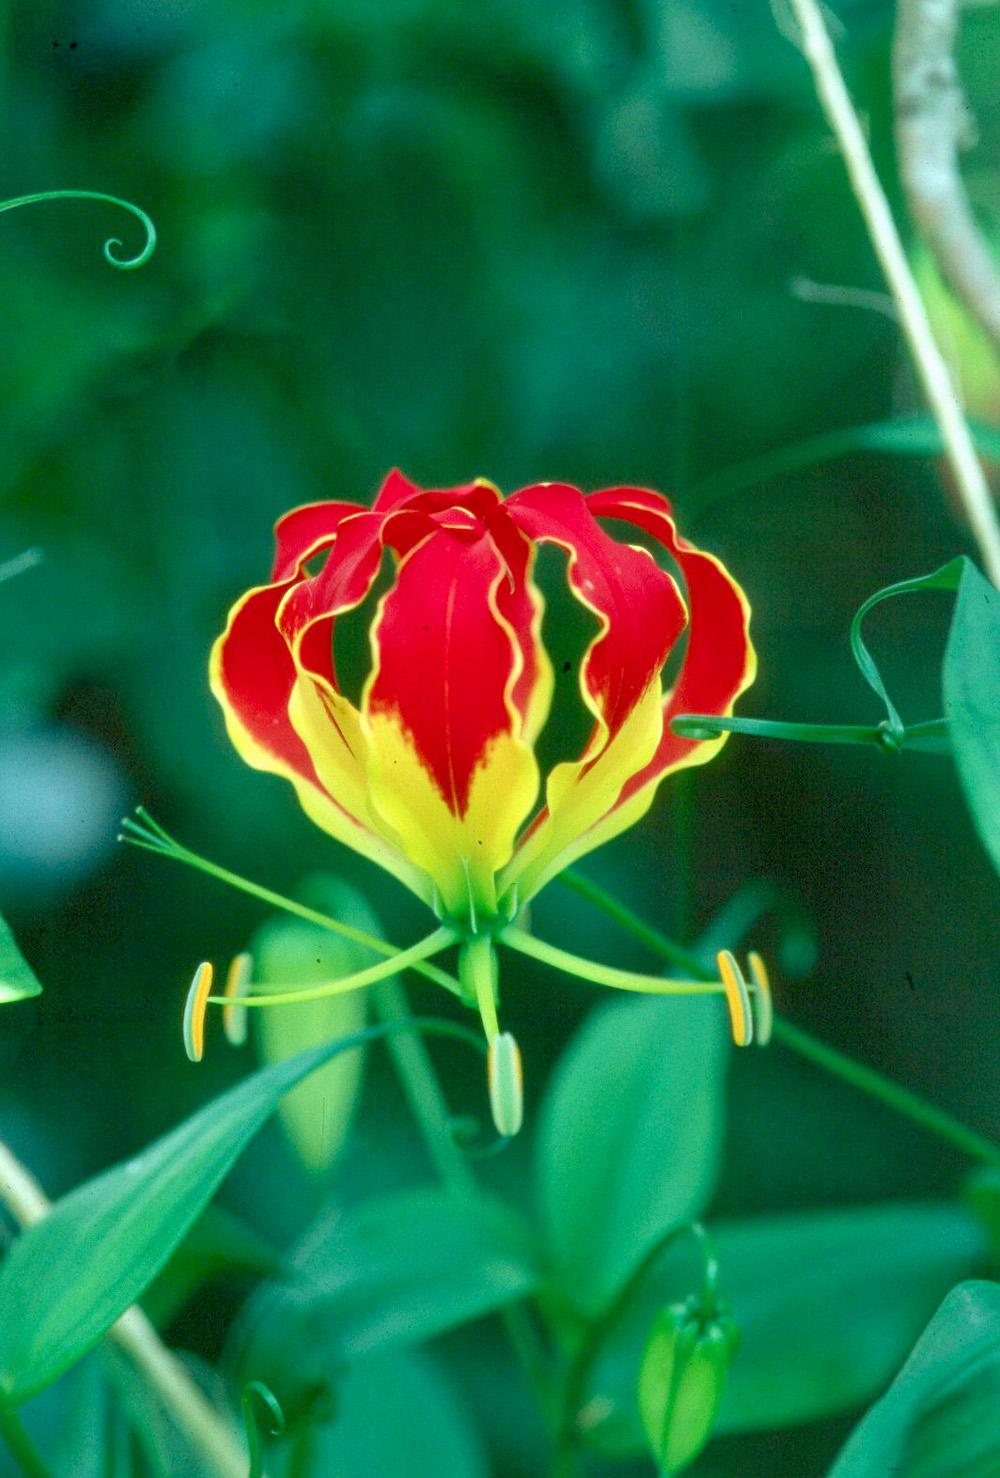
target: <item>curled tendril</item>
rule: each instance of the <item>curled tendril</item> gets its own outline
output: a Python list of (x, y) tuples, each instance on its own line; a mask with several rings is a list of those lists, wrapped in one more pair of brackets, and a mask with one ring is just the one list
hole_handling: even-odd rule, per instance
[(262, 1478), (262, 1446), (257, 1407), (263, 1407), (267, 1414), (269, 1435), (278, 1436), (284, 1433), (286, 1424), (284, 1414), (277, 1399), (267, 1386), (257, 1380), (253, 1380), (244, 1387), (242, 1394), (242, 1412), (248, 1445), (250, 1464), (248, 1478)]
[(157, 235), (154, 223), (145, 211), (130, 202), (103, 192), (84, 190), (66, 189), (32, 194), (0, 202), (0, 213), (35, 202), (68, 198), (97, 200), (114, 204), (134, 214), (141, 222), (146, 232), (146, 241), (138, 255), (128, 258), (117, 255), (115, 250), (123, 247), (122, 241), (116, 237), (109, 238), (103, 245), (103, 255), (109, 264), (120, 270), (134, 270), (144, 265), (151, 257), (156, 247)]

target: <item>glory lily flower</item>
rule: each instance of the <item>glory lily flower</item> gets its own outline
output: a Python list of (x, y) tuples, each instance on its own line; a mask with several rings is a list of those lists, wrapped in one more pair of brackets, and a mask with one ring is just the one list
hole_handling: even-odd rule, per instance
[[(732, 1007), (739, 989), (727, 976), (713, 985), (640, 976), (587, 962), (534, 940), (514, 923), (521, 907), (560, 870), (641, 818), (666, 775), (713, 758), (726, 736), (683, 737), (671, 731), (671, 718), (686, 712), (727, 717), (756, 672), (745, 595), (717, 558), (679, 537), (667, 499), (643, 488), (616, 487), (589, 494), (557, 482), (526, 487), (507, 498), (483, 479), (451, 489), (422, 490), (394, 470), (371, 506), (332, 500), (299, 507), (278, 520), (272, 578), (240, 598), (211, 654), (211, 682), (236, 748), (250, 765), (289, 778), (308, 816), (333, 837), (387, 869), (434, 910), (442, 926), (420, 944), (328, 988), (352, 989), (459, 942), (461, 994), (478, 1003), (490, 1043), (497, 1044), (495, 943), (505, 943), (600, 982), (639, 990), (726, 990)], [(593, 723), (581, 754), (541, 775), (535, 744), (551, 712), (554, 670), (543, 640), (543, 600), (532, 576), (538, 552), (546, 544), (565, 551), (568, 589), (597, 625), (578, 670), (580, 692)], [(370, 624), (371, 667), (357, 704), (339, 684), (333, 653), (336, 624), (363, 602), (386, 563), (393, 579)], [(630, 526), (671, 565), (663, 568), (646, 548), (617, 538), (607, 525)], [(682, 640), (683, 653), (672, 684), (664, 691), (663, 666)], [(491, 1056), (514, 1082), (511, 1052), (499, 1043)], [(287, 1001), (324, 993), (321, 988), (284, 994)], [(274, 995), (249, 997), (247, 1003), (277, 1003)]]
[[(241, 597), (212, 653), (211, 680), (233, 743), (249, 764), (290, 778), (309, 817), (334, 837), (387, 869), (463, 933), (493, 932), (563, 867), (641, 818), (666, 774), (711, 759), (724, 740), (680, 738), (669, 730), (672, 715), (693, 711), (725, 716), (755, 675), (745, 596), (718, 560), (678, 537), (666, 498), (643, 489), (615, 488), (585, 496), (572, 486), (550, 483), (525, 488), (506, 499), (487, 481), (424, 492), (395, 470), (384, 482), (373, 507), (328, 501), (295, 509), (278, 521), (272, 580)], [(571, 593), (595, 616), (598, 628), (580, 665), (580, 695), (594, 717), (591, 736), (579, 758), (556, 765), (542, 786), (534, 745), (551, 709), (552, 665), (542, 640), (543, 600), (531, 577), (537, 551), (545, 543), (566, 550)], [(372, 666), (357, 707), (340, 690), (333, 655), (336, 623), (366, 598), (388, 554), (395, 577), (371, 625)], [(687, 591), (642, 548), (617, 541), (603, 526), (605, 520), (631, 524), (658, 544), (676, 565)], [(659, 675), (685, 631), (688, 645), (676, 682), (665, 695)]]

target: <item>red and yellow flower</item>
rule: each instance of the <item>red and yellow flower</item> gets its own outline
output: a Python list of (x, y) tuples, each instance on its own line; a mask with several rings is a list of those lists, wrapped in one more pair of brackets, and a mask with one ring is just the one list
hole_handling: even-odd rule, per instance
[[(373, 506), (334, 501), (298, 507), (279, 520), (272, 579), (241, 597), (213, 650), (210, 676), (233, 742), (247, 763), (290, 779), (307, 814), (336, 839), (382, 865), (429, 904), (459, 936), (499, 932), (531, 896), (568, 864), (640, 819), (666, 775), (711, 759), (726, 737), (684, 738), (671, 732), (671, 717), (688, 711), (727, 717), (756, 672), (744, 594), (719, 561), (678, 536), (668, 500), (649, 490), (619, 486), (585, 496), (573, 486), (552, 482), (526, 487), (505, 499), (488, 481), (424, 491), (395, 470), (385, 481)], [(553, 668), (543, 642), (543, 599), (532, 577), (538, 549), (546, 544), (565, 551), (568, 588), (598, 624), (580, 665), (580, 693), (594, 721), (583, 752), (541, 776), (535, 744), (551, 712)], [(334, 664), (334, 633), (339, 620), (363, 603), (387, 559), (394, 574), (370, 627), (372, 666), (357, 704), (343, 692)], [(645, 548), (616, 538), (607, 525), (630, 525), (669, 560), (671, 570), (661, 567)], [(664, 692), (663, 666), (682, 640), (683, 656), (673, 684)]]

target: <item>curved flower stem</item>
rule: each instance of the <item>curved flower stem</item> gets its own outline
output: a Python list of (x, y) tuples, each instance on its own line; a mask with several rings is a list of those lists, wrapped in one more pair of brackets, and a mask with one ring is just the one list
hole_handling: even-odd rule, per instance
[(521, 929), (509, 927), (499, 936), (502, 943), (553, 968), (593, 983), (640, 993), (663, 995), (686, 995), (725, 994), (725, 986), (710, 972), (692, 980), (674, 980), (642, 973), (626, 971), (585, 959), (555, 946), (538, 940)]
[(147, 262), (155, 250), (157, 235), (153, 221), (141, 208), (123, 199), (101, 192), (78, 189), (62, 189), (53, 191), (41, 192), (10, 199), (0, 203), (0, 213), (32, 203), (70, 198), (95, 200), (116, 205), (130, 212), (140, 220), (146, 232), (146, 241), (141, 251), (133, 258), (120, 258), (115, 253), (114, 248), (123, 246), (119, 238), (110, 238), (104, 243), (103, 254), (109, 264), (121, 270), (133, 270), (142, 266)]
[[(776, 1012), (773, 1024), (773, 1037), (787, 1047), (848, 1084), (878, 1100), (971, 1157), (1000, 1168), (1000, 1145), (879, 1072), (860, 1063), (824, 1043)], [(679, 964), (708, 980), (712, 973), (698, 958), (655, 930), (599, 885), (572, 872), (561, 874), (561, 880), (597, 906), (623, 928), (663, 958)]]
[[(411, 947), (378, 964), (319, 985), (290, 991), (277, 988), (270, 994), (240, 996), (239, 1008), (279, 1006), (308, 1002), (343, 994), (372, 985), (410, 966), (415, 965), (441, 951), (454, 942), (455, 932), (447, 927), (441, 927)], [(227, 1006), (231, 1003), (227, 996), (212, 995), (207, 998), (211, 1003)]]
[[(137, 811), (141, 824), (125, 817), (119, 839), (142, 850), (180, 862), (256, 899), (365, 946), (386, 957), (398, 958), (401, 951), (381, 938), (351, 926), (221, 867), (187, 848), (170, 836), (140, 807)], [(419, 960), (409, 967), (462, 999), (462, 990), (454, 977), (430, 964)]]

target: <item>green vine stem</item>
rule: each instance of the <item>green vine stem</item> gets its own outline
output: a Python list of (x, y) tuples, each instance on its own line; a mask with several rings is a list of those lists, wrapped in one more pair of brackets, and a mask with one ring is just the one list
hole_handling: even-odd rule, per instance
[(52, 191), (35, 193), (10, 199), (0, 203), (0, 213), (33, 203), (71, 198), (94, 200), (113, 204), (134, 214), (142, 224), (146, 232), (146, 241), (140, 252), (132, 258), (119, 257), (114, 249), (123, 247), (122, 240), (113, 236), (104, 243), (103, 254), (108, 263), (119, 270), (131, 271), (143, 266), (151, 257), (156, 247), (157, 235), (153, 221), (141, 208), (121, 198), (97, 191), (70, 189)]
[(951, 751), (947, 719), (938, 719), (894, 728), (887, 721), (876, 725), (834, 725), (737, 718), (722, 718), (713, 715), (683, 714), (671, 720), (670, 729), (678, 736), (696, 739), (712, 739), (729, 732), (760, 738), (801, 742), (872, 745), (892, 754), (904, 749), (938, 753)]
[[(1000, 1145), (879, 1072), (860, 1063), (824, 1043), (780, 1014), (774, 1013), (773, 1035), (776, 1040), (829, 1073), (874, 1098), (971, 1157), (1000, 1169)], [(650, 926), (601, 886), (570, 869), (559, 876), (562, 883), (590, 901), (653, 952), (705, 980), (714, 979), (713, 972), (696, 956), (675, 943)]]

